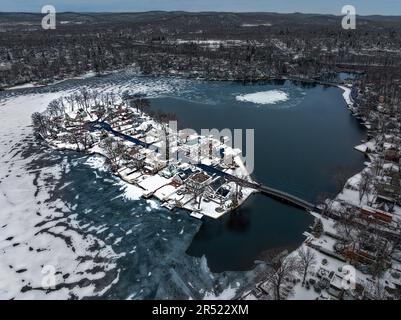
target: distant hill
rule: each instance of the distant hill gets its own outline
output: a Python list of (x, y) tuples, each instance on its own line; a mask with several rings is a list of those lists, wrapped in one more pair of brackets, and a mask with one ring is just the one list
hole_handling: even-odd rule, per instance
[[(58, 13), (58, 21), (68, 21), (72, 23), (98, 24), (115, 22), (130, 23), (144, 23), (177, 24), (182, 23), (194, 26), (204, 26), (209, 24), (226, 26), (257, 25), (272, 25), (293, 23), (300, 24), (312, 24), (329, 25), (333, 23), (338, 23), (341, 16), (317, 14), (312, 14), (296, 13), (286, 14), (262, 12), (239, 13), (223, 12), (201, 12), (197, 13), (177, 11), (170, 12), (158, 11), (152, 11), (150, 12), (128, 13), (82, 13), (68, 12)], [(37, 13), (10, 13), (0, 12), (0, 24), (7, 24), (36, 23), (42, 19), (43, 14)], [(401, 16), (386, 16), (374, 15), (372, 16), (357, 16), (360, 21), (384, 23), (401, 23)]]

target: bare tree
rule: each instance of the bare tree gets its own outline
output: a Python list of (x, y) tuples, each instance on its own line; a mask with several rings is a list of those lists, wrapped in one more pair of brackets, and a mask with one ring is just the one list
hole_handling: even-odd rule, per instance
[(53, 118), (61, 116), (64, 114), (65, 110), (64, 106), (61, 99), (57, 99), (50, 102), (46, 110), (50, 117), (51, 118)]
[(324, 227), (321, 219), (317, 218), (315, 221), (313, 228), (313, 234), (318, 238), (322, 235), (324, 231)]
[(102, 122), (107, 114), (107, 110), (105, 106), (99, 103), (96, 103), (93, 108), (93, 112), (97, 117), (97, 119)]
[(337, 217), (336, 227), (338, 231), (340, 236), (349, 241), (354, 242), (357, 236), (356, 230), (357, 231), (356, 213), (349, 209), (342, 207), (336, 211)]
[(337, 191), (338, 190), (342, 190), (345, 184), (349, 178), (352, 174), (352, 170), (350, 167), (346, 166), (337, 166), (335, 169), (333, 179), (335, 183)]
[(123, 142), (112, 137), (108, 137), (101, 142), (101, 146), (110, 162), (113, 170), (117, 170), (118, 167), (121, 159), (126, 150), (126, 148)]
[(134, 94), (134, 99), (130, 99), (130, 101), (129, 102), (131, 107), (136, 108), (137, 112), (143, 113), (147, 113), (150, 108), (150, 102), (145, 96), (140, 94), (136, 94), (135, 96)]
[(302, 275), (303, 279), (302, 282), (302, 286), (304, 286), (306, 278), (308, 271), (316, 265), (316, 256), (315, 254), (310, 247), (306, 246), (302, 246), (297, 252), (298, 256), (299, 266), (299, 270)]
[(41, 136), (42, 138), (46, 138), (47, 134), (48, 136), (49, 125), (49, 121), (48, 117), (38, 112), (34, 112), (31, 117), (34, 130), (34, 133)]
[(105, 93), (100, 95), (100, 101), (102, 105), (106, 108), (108, 108), (111, 104), (110, 100), (109, 93)]
[(79, 109), (84, 110), (84, 103), (82, 95), (78, 92), (77, 92), (73, 94), (74, 100), (76, 104)]
[(394, 252), (394, 244), (376, 233), (371, 234), (371, 240), (367, 243), (372, 244), (373, 249), (375, 252), (375, 258), (373, 262), (370, 266), (370, 270), (374, 278), (381, 278), (386, 270), (389, 268), (391, 259)]
[(83, 133), (81, 127), (76, 127), (68, 131), (67, 138), (69, 142), (69, 143), (76, 144), (77, 148), (77, 152), (81, 150), (81, 137)]
[(72, 112), (75, 111), (75, 95), (71, 95), (66, 97), (65, 98), (65, 99), (70, 107)]
[(361, 178), (358, 184), (359, 192), (359, 199), (360, 203), (361, 203), (364, 196), (367, 195), (367, 197), (372, 190), (373, 190), (372, 185), (372, 184), (374, 180), (373, 174), (368, 170), (366, 170), (361, 173)]
[(366, 288), (369, 295), (369, 298), (371, 298), (375, 300), (387, 300), (389, 296), (382, 279), (378, 278), (373, 282), (369, 283)]
[(270, 282), (273, 287), (274, 293), (274, 297), (277, 301), (282, 299), (282, 290), (284, 286), (286, 278), (291, 278), (294, 274), (294, 273), (298, 271), (298, 258), (291, 256), (285, 257), (277, 257), (273, 259), (271, 263), (269, 263), (272, 269), (272, 273), (268, 281)]
[(383, 157), (379, 157), (373, 161), (372, 167), (373, 173), (377, 176), (382, 176), (383, 172), (383, 166), (384, 162)]
[(98, 105), (100, 102), (100, 95), (101, 95), (99, 91), (98, 90), (95, 90), (91, 91), (91, 99), (94, 105)]
[(86, 150), (93, 146), (94, 140), (93, 142), (93, 138), (88, 132), (84, 131), (79, 137), (78, 140), (82, 145), (85, 151)]
[(321, 204), (323, 206), (322, 213), (323, 216), (328, 215), (330, 215), (333, 202), (332, 197), (333, 199), (333, 194), (331, 193), (322, 192), (317, 195), (316, 200), (317, 204)]
[(91, 105), (94, 100), (93, 97), (93, 93), (92, 93), (85, 88), (82, 88), (76, 96), (76, 100), (77, 102), (86, 113), (90, 117), (92, 118), (91, 112), (90, 111)]

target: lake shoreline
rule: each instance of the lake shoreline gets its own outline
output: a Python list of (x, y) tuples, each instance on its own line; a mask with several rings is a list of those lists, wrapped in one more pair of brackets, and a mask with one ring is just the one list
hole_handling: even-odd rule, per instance
[(1, 87), (0, 91), (11, 91), (29, 88), (50, 88), (55, 85), (71, 80), (78, 80), (87, 79), (95, 77), (104, 77), (109, 75), (128, 71), (132, 71), (135, 77), (164, 78), (168, 79), (191, 80), (217, 82), (224, 82), (243, 83), (244, 85), (251, 84), (259, 84), (264, 82), (287, 81), (298, 83), (336, 87), (342, 84), (340, 83), (293, 76), (273, 76), (261, 77), (254, 79), (232, 78), (199, 77), (173, 74), (175, 75), (159, 74), (144, 74), (136, 69), (135, 67), (127, 67), (129, 68), (124, 68), (109, 70), (99, 73), (92, 70), (86, 72), (80, 75), (75, 75), (67, 76), (62, 79), (55, 80), (49, 83), (41, 84), (37, 81), (32, 81), (16, 84), (16, 85)]

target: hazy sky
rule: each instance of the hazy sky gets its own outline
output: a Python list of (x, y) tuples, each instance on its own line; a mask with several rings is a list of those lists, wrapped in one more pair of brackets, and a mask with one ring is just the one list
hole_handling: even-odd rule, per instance
[(351, 4), (355, 6), (357, 10), (357, 14), (366, 15), (378, 14), (387, 15), (401, 15), (401, 0), (0, 0), (0, 11), (11, 11), (40, 12), (43, 5), (54, 5), (57, 11), (74, 11), (97, 12), (101, 11), (118, 12), (132, 12), (156, 10), (163, 10), (172, 11), (176, 10), (191, 11), (231, 11), (235, 12), (242, 11), (291, 12), (322, 13), (340, 14), (342, 6), (347, 4)]

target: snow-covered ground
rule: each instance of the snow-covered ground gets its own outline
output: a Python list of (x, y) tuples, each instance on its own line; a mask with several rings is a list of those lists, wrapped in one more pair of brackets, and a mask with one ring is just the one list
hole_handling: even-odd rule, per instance
[(15, 90), (19, 89), (34, 88), (40, 87), (43, 85), (39, 85), (34, 83), (26, 83), (24, 84), (18, 85), (7, 88), (4, 90)]
[[(79, 298), (102, 294), (113, 282), (118, 280), (118, 271), (115, 264), (116, 254), (100, 240), (91, 235), (78, 232), (79, 226), (69, 214), (70, 210), (63, 202), (57, 199), (50, 200), (53, 192), (55, 183), (64, 170), (68, 170), (68, 166), (55, 165), (42, 167), (35, 165), (35, 161), (40, 160), (41, 155), (31, 150), (36, 143), (30, 126), (32, 113), (44, 110), (50, 101), (58, 97), (58, 93), (50, 93), (16, 97), (0, 102), (0, 117), (3, 121), (0, 129), (0, 299), (66, 299), (74, 296)], [(42, 285), (56, 285), (50, 290), (46, 290)], [(46, 153), (42, 156), (52, 156)]]
[(375, 140), (371, 140), (355, 147), (355, 149), (363, 153), (366, 153), (368, 151), (374, 151), (376, 148), (376, 142)]
[(339, 86), (339, 88), (343, 90), (343, 97), (348, 106), (348, 107), (352, 108), (354, 104), (354, 103), (351, 96), (351, 88), (344, 86)]

